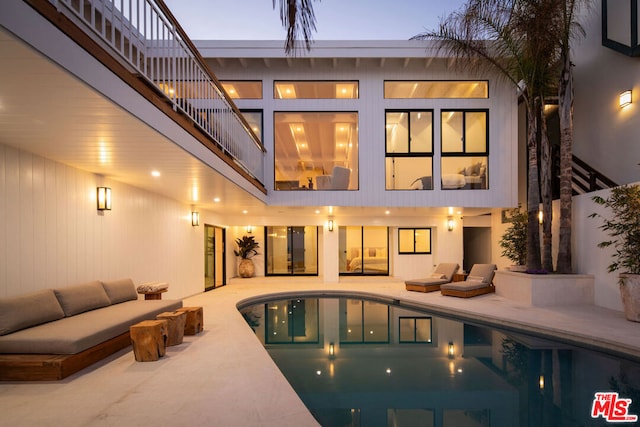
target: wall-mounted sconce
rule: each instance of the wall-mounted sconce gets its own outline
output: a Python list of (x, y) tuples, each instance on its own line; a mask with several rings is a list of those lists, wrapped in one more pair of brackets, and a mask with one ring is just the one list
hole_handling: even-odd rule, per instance
[(538, 215), (538, 219), (540, 224), (543, 224), (544, 214), (543, 216), (543, 211), (541, 210), (539, 210)]
[(328, 221), (328, 229), (330, 232), (334, 231), (334, 223), (333, 219), (330, 218)]
[(246, 232), (249, 234), (251, 234), (253, 230), (253, 227), (251, 225), (247, 225), (246, 228)]
[(111, 188), (107, 187), (97, 187), (97, 210), (102, 211), (111, 210), (112, 206)]
[(447, 349), (447, 354), (449, 358), (453, 358), (455, 354), (455, 350), (454, 343), (449, 341)]
[(632, 103), (632, 90), (627, 90), (620, 93), (619, 98), (619, 104), (620, 108), (624, 108)]
[(334, 358), (335, 356), (335, 346), (333, 342), (332, 341), (329, 345), (329, 358)]
[(539, 386), (540, 390), (543, 390), (545, 385), (545, 380), (544, 375), (540, 375), (539, 378)]
[(454, 227), (454, 220), (452, 216), (448, 216), (447, 219), (447, 227), (448, 231), (453, 231)]
[(200, 225), (199, 212), (195, 211), (192, 211), (191, 214), (191, 222), (193, 227), (198, 226)]

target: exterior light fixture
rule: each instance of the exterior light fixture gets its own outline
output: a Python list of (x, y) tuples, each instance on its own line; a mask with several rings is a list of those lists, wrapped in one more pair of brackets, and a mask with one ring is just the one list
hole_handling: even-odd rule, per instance
[(538, 219), (540, 224), (543, 224), (544, 214), (543, 216), (543, 211), (541, 210), (539, 210), (538, 215)]
[(447, 354), (449, 358), (453, 358), (455, 353), (455, 350), (454, 343), (449, 341), (447, 349)]
[(200, 225), (200, 223), (199, 212), (195, 211), (192, 211), (191, 214), (191, 225), (195, 227)]
[(328, 221), (328, 230), (331, 232), (333, 232), (334, 228), (334, 223), (333, 219), (330, 218)]
[(246, 228), (246, 232), (249, 234), (251, 234), (253, 230), (253, 227), (251, 225), (247, 225)]
[(447, 219), (447, 227), (448, 231), (453, 231), (454, 227), (454, 220), (452, 216), (448, 216)]
[(112, 204), (111, 187), (97, 187), (97, 210), (99, 211), (112, 210)]
[(619, 96), (619, 104), (620, 108), (624, 108), (632, 103), (632, 90), (626, 90), (622, 92), (621, 92)]
[(335, 356), (335, 346), (333, 342), (332, 341), (329, 345), (329, 358), (334, 358)]
[(539, 378), (539, 386), (540, 390), (543, 390), (545, 386), (545, 379), (544, 375), (540, 375)]

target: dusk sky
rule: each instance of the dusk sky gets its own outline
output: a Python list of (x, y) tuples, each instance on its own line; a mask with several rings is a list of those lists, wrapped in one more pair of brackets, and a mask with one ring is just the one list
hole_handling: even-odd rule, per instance
[[(436, 28), (440, 18), (459, 8), (466, 1), (462, 0), (324, 0), (314, 3), (317, 26), (317, 31), (313, 36), (313, 40), (405, 40), (422, 32)], [(164, 0), (192, 40), (211, 39), (234, 40), (284, 40), (285, 32), (281, 24), (278, 11), (273, 9), (272, 0)]]

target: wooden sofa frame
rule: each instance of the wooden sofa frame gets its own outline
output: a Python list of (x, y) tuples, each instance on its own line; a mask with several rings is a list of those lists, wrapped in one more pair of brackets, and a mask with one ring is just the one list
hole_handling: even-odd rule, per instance
[(126, 332), (118, 336), (76, 354), (65, 355), (51, 354), (0, 354), (0, 380), (5, 381), (53, 381), (63, 379), (131, 345), (130, 333)]

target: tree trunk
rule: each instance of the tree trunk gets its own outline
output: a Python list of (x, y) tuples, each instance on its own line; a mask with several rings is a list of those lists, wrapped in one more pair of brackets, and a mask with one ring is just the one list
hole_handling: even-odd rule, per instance
[(538, 215), (540, 201), (539, 192), (538, 167), (537, 150), (537, 121), (533, 102), (528, 101), (527, 110), (527, 137), (528, 159), (528, 178), (527, 201), (528, 222), (527, 225), (527, 259), (526, 264), (528, 270), (539, 270), (541, 267), (540, 252), (540, 241)]
[(542, 268), (550, 272), (553, 271), (552, 246), (552, 203), (553, 197), (552, 193), (551, 166), (551, 149), (547, 131), (547, 124), (544, 111), (544, 102), (542, 98), (540, 102), (536, 103), (537, 107), (537, 112), (540, 118), (540, 162), (541, 168), (540, 172), (541, 182), (542, 208), (543, 217), (542, 230), (543, 228), (541, 249), (542, 261)]
[(560, 211), (559, 240), (557, 264), (557, 272), (567, 274), (572, 272), (571, 236), (572, 214), (572, 152), (573, 130), (573, 76), (569, 55), (567, 51), (564, 55), (564, 63), (559, 84), (559, 111), (560, 133)]

